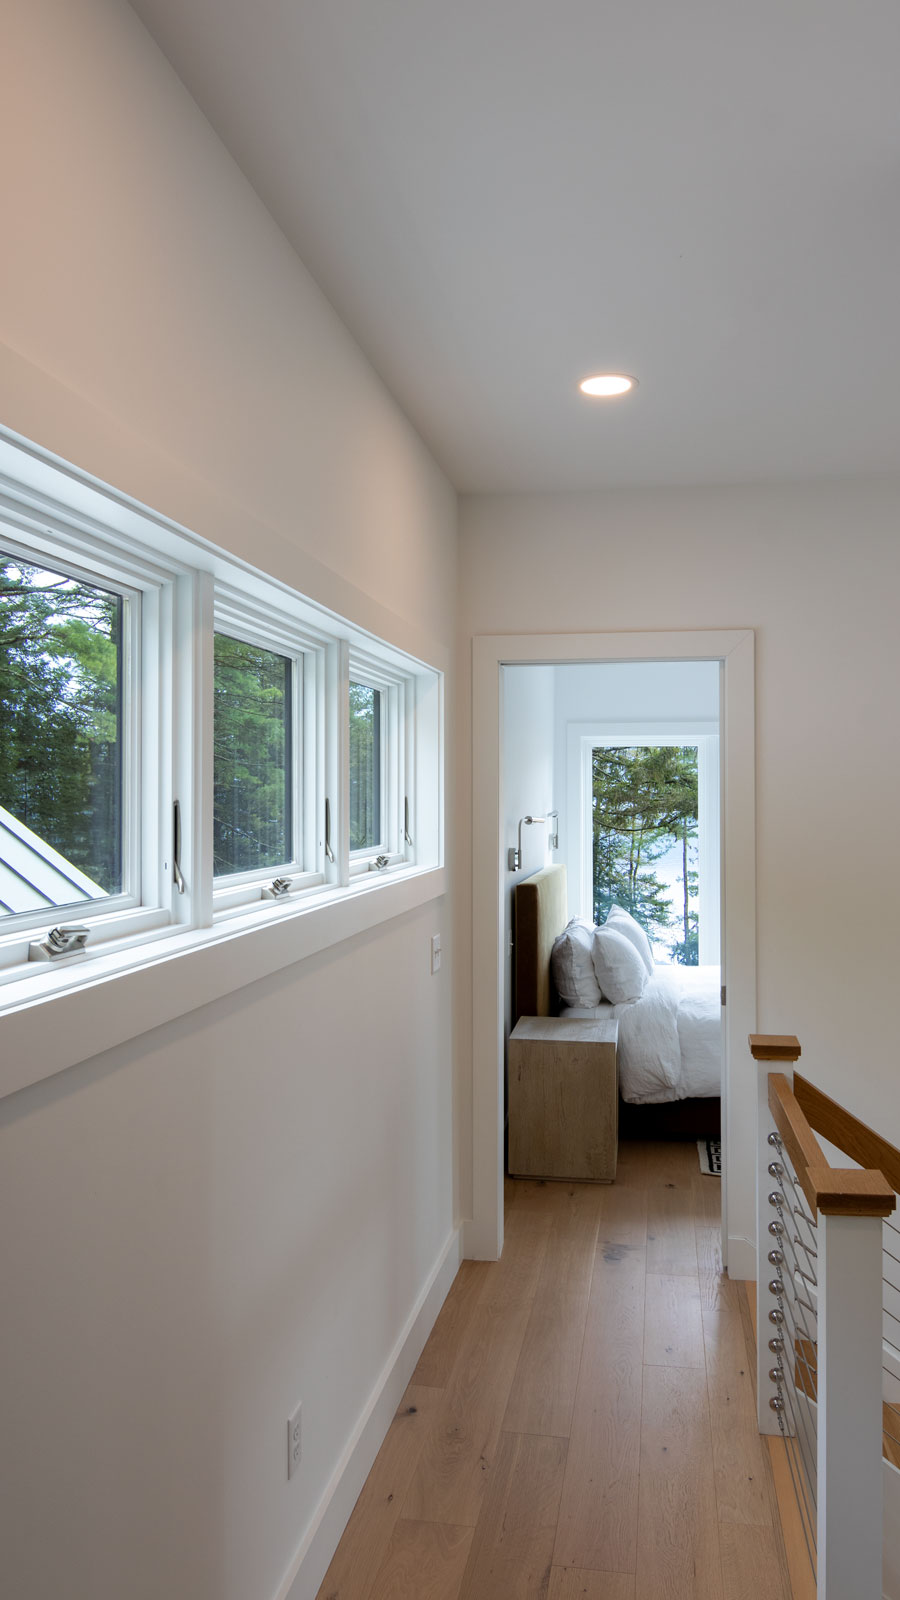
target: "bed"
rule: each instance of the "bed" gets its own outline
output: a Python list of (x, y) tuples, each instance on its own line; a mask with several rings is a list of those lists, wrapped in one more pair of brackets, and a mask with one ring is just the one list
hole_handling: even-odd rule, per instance
[(565, 866), (554, 864), (517, 885), (515, 893), (515, 1001), (513, 1023), (521, 1016), (564, 1016), (570, 1018), (617, 1019), (620, 1099), (619, 1124), (621, 1138), (702, 1138), (718, 1136), (720, 1121), (721, 1045), (720, 980), (718, 967), (659, 966), (648, 979), (640, 999), (613, 1005), (606, 1001), (594, 1006), (561, 1006), (552, 981), (550, 958), (551, 948), (568, 921)]

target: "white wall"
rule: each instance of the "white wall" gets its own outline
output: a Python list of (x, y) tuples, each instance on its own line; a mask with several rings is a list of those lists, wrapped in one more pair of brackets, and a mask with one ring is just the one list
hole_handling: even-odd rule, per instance
[[(0, 1506), (3, 1588), (19, 1600), (269, 1600), (279, 1591), (329, 1480), (453, 1231), (452, 918), (443, 898), (0, 1104), (4, 1483)], [(130, 10), (118, 0), (11, 0), (4, 8), (4, 89), (0, 110), (4, 150), (0, 268), (0, 420), (403, 647), (447, 668), (451, 664), (456, 568), (456, 497)], [(286, 1482), (286, 1417), (303, 1399), (304, 1453), (300, 1475)], [(429, 976), (431, 933), (443, 934), (444, 969)], [(295, 1593), (315, 1593), (316, 1573), (308, 1566)]]
[[(553, 756), (554, 667), (534, 665), (503, 668), (501, 752), (505, 850), (517, 843), (519, 819), (526, 815), (544, 815), (555, 806)], [(553, 860), (548, 847), (549, 827), (528, 824), (522, 830), (522, 852), (520, 870), (508, 871), (508, 858), (504, 853), (504, 946), (506, 950), (504, 1014), (508, 1034), (512, 1017), (514, 959), (509, 947), (513, 928), (514, 894), (516, 884)]]
[(572, 723), (632, 721), (636, 727), (648, 722), (708, 721), (717, 724), (719, 712), (719, 664), (706, 662), (558, 664), (554, 669), (554, 790), (560, 810), (560, 859), (566, 863), (570, 915), (581, 914), (579, 882), (581, 855), (578, 840), (573, 839), (570, 818), (568, 727)]
[[(895, 978), (900, 868), (896, 821), (900, 766), (896, 703), (900, 645), (895, 613), (900, 585), (900, 481), (848, 482), (803, 486), (531, 497), (471, 497), (461, 502), (460, 661), (467, 677), (469, 637), (479, 634), (753, 627), (757, 635), (758, 1023), (760, 1031), (798, 1033), (808, 1075), (895, 1142), (900, 1141), (900, 1097), (896, 1067)], [(470, 782), (470, 729), (460, 719), (458, 785)], [(458, 909), (463, 923), (470, 841), (460, 844)], [(469, 705), (468, 684), (460, 677), (460, 705)], [(461, 925), (457, 960), (468, 959)], [(460, 1034), (472, 1020), (459, 1007)], [(552, 545), (556, 562), (548, 569), (545, 552)], [(460, 1094), (466, 1106), (470, 1080), (464, 1079)]]

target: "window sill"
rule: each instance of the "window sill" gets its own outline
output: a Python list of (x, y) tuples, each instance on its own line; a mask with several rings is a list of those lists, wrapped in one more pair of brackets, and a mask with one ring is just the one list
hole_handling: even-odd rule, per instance
[(393, 868), (388, 881), (383, 874), (362, 874), (344, 888), (327, 887), (304, 892), (301, 904), (272, 902), (239, 909), (211, 929), (161, 930), (156, 938), (126, 941), (114, 951), (103, 951), (8, 982), (0, 992), (0, 1098), (29, 1086), (299, 962), (321, 951), (445, 894), (444, 868)]

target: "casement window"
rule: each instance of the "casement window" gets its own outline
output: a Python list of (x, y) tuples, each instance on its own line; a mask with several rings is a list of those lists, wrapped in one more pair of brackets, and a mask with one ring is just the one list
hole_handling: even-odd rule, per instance
[(88, 925), (94, 944), (149, 934), (170, 920), (163, 856), (172, 857), (169, 833), (162, 844), (162, 817), (172, 817), (160, 786), (173, 772), (174, 709), (165, 692), (177, 608), (176, 587), (181, 574), (145, 554), (113, 548), (102, 536), (45, 525), (28, 536), (21, 520), (0, 515), (0, 979), (33, 957), (42, 958), (41, 943), (53, 928)]
[(193, 930), (201, 938), (275, 922), (441, 865), (441, 674), (215, 548), (30, 450), (24, 461), (14, 441), (0, 431), (0, 983), (66, 970), (108, 951), (142, 954), (143, 945)]

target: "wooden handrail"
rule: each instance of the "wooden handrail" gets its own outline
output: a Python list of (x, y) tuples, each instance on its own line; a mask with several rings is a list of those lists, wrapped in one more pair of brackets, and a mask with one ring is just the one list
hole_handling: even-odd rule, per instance
[[(771, 1073), (768, 1082), (768, 1100), (773, 1119), (792, 1163), (808, 1203), (814, 1214), (887, 1216), (895, 1210), (896, 1199), (893, 1187), (879, 1170), (839, 1169), (830, 1166), (795, 1095), (783, 1073)], [(765, 1056), (756, 1059), (772, 1059)]]
[(889, 1182), (894, 1190), (900, 1192), (900, 1151), (799, 1074), (794, 1074), (794, 1095), (811, 1127), (862, 1167), (879, 1170)]
[(771, 1073), (768, 1079), (768, 1102), (775, 1123), (809, 1205), (815, 1211), (817, 1203), (815, 1186), (809, 1180), (809, 1171), (819, 1169), (825, 1162), (825, 1156), (797, 1103), (787, 1079), (780, 1073)]
[(749, 1035), (749, 1042), (752, 1056), (756, 1061), (775, 1060), (793, 1062), (801, 1057), (801, 1048), (798, 1039), (794, 1036)]

